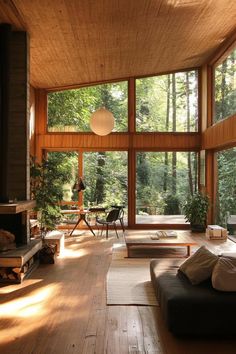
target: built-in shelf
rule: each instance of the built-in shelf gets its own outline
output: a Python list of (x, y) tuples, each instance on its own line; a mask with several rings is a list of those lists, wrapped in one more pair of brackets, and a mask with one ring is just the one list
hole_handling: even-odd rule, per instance
[(0, 203), (0, 214), (15, 214), (29, 210), (33, 209), (36, 205), (36, 202), (33, 200), (26, 200), (24, 201), (19, 201), (15, 203)]

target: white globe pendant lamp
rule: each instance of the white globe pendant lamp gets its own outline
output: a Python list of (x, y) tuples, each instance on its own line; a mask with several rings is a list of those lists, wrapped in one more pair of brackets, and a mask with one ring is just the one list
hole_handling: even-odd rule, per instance
[(112, 113), (103, 107), (94, 112), (91, 116), (90, 121), (90, 127), (93, 132), (98, 135), (103, 136), (110, 134), (114, 127), (114, 123), (115, 123), (114, 117)]

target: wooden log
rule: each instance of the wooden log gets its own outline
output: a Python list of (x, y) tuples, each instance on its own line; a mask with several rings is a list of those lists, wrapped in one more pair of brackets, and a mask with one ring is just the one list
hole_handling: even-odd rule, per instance
[(21, 272), (21, 268), (17, 267), (12, 269), (13, 272), (18, 274), (19, 273)]

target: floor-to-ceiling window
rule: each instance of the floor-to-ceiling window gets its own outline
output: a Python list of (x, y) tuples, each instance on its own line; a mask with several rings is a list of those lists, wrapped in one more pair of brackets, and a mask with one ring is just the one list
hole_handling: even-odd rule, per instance
[[(51, 143), (49, 150), (53, 150), (53, 146), (64, 150), (63, 142), (70, 152), (75, 150), (78, 154), (77, 178), (82, 177), (86, 187), (84, 191), (77, 193), (78, 206), (88, 207), (95, 206), (108, 206), (120, 204), (125, 206), (127, 218), (129, 225), (139, 224), (185, 224), (182, 212), (183, 200), (197, 189), (197, 183), (198, 163), (197, 152), (199, 145), (195, 139), (199, 135), (198, 116), (199, 111), (198, 102), (198, 70), (191, 70), (142, 78), (134, 78), (118, 82), (106, 83), (69, 90), (48, 93), (48, 105), (47, 128), (48, 138)], [(92, 113), (103, 105), (115, 116), (115, 127), (109, 137), (99, 137), (92, 132), (89, 126), (89, 120)], [(71, 205), (76, 198), (70, 185), (63, 199), (70, 198), (70, 194), (73, 192), (71, 201), (64, 200), (62, 204)], [(164, 148), (155, 136), (161, 133), (165, 135)], [(149, 149), (149, 136), (153, 142)], [(193, 139), (191, 144), (185, 144), (189, 140)]]

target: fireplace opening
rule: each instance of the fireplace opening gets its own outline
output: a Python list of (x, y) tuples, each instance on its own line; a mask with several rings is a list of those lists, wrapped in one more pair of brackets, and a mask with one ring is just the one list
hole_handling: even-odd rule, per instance
[(18, 214), (8, 215), (0, 214), (0, 229), (9, 232), (15, 236), (15, 241), (16, 247), (18, 247), (23, 245), (28, 244), (29, 240), (28, 238), (27, 231), (23, 226), (24, 226), (24, 220), (27, 219), (27, 216), (23, 215), (25, 213), (20, 213)]

